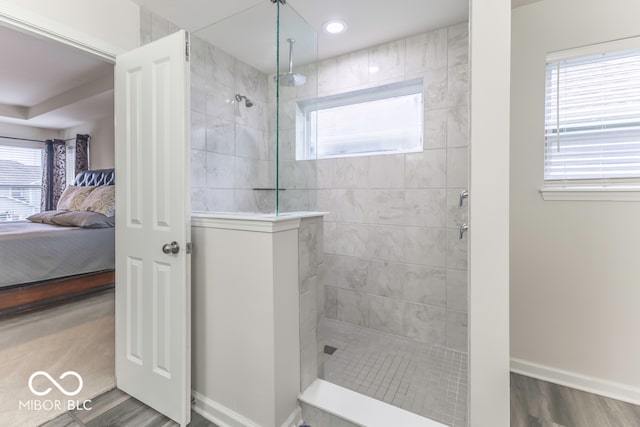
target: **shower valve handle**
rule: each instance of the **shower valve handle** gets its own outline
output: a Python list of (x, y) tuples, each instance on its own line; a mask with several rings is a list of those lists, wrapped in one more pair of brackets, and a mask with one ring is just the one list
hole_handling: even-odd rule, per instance
[(459, 227), (459, 239), (462, 240), (464, 235), (464, 233), (468, 231), (469, 227), (467, 224), (461, 224)]
[(467, 190), (463, 190), (459, 195), (459, 207), (462, 207), (463, 205), (463, 201), (464, 199), (469, 197), (469, 193)]

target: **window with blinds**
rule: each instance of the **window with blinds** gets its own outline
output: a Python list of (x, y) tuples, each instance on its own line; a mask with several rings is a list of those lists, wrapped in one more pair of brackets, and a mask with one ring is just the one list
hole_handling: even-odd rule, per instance
[(640, 49), (630, 49), (548, 62), (546, 72), (545, 140), (544, 181), (573, 180), (617, 180), (627, 178), (640, 178)]
[(9, 145), (3, 145), (0, 140), (0, 221), (11, 221), (22, 220), (31, 215), (40, 211), (40, 205), (42, 193), (43, 153), (44, 147), (25, 147)]

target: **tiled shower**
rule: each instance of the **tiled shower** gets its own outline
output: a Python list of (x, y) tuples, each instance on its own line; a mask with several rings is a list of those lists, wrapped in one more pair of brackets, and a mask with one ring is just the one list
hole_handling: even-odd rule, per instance
[[(452, 425), (466, 425), (467, 295), (467, 249), (469, 234), (460, 235), (460, 226), (468, 222), (468, 199), (459, 196), (469, 188), (468, 167), (469, 138), (468, 133), (468, 23), (461, 23), (295, 68), (309, 78), (306, 86), (280, 90), (279, 155), (280, 211), (327, 211), (324, 222), (306, 221), (300, 231), (301, 253), (318, 254), (300, 276), (301, 327), (303, 388), (317, 377), (328, 379), (337, 372), (362, 372), (362, 381), (354, 375), (336, 383), (364, 392), (367, 374), (360, 365), (367, 362), (348, 354), (364, 354), (388, 371), (397, 359), (397, 367), (433, 360), (432, 364), (420, 369), (430, 372), (437, 368), (439, 383), (430, 390), (416, 392), (428, 403), (410, 402), (405, 396), (414, 384), (398, 383), (392, 395), (374, 397)], [(275, 85), (271, 76), (192, 35), (192, 203), (194, 211), (267, 213), (275, 211)], [(344, 157), (313, 160), (296, 160), (296, 101), (367, 88), (421, 77), (424, 82), (424, 151), (411, 153)], [(158, 38), (178, 29), (165, 20), (142, 9), (142, 42)], [(337, 350), (332, 356), (323, 353), (325, 344), (359, 344)], [(251, 99), (253, 107), (232, 101), (237, 93)], [(403, 352), (391, 355), (384, 352), (394, 345)], [(429, 394), (442, 394), (442, 402)]]
[[(468, 103), (467, 24), (462, 24), (419, 35), (322, 62), (319, 66), (319, 93), (350, 89), (363, 85), (378, 85), (392, 80), (425, 77), (425, 132), (424, 151), (419, 153), (326, 159), (317, 161), (318, 181), (317, 210), (330, 212), (324, 223), (324, 266), (320, 284), (325, 286), (325, 316), (329, 318), (466, 352), (467, 332), (467, 238), (459, 239), (459, 226), (467, 222), (468, 212), (467, 200), (460, 208), (460, 193), (468, 188)], [(375, 74), (368, 71), (373, 63), (381, 70)]]

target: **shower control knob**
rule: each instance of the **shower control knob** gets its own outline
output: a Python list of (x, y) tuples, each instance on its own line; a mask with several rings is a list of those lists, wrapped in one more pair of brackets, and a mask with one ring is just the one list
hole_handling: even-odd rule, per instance
[(466, 232), (469, 230), (469, 226), (466, 224), (461, 224), (459, 227), (459, 239), (462, 240), (465, 232)]
[(462, 207), (463, 205), (463, 201), (464, 199), (469, 197), (469, 193), (467, 190), (463, 190), (459, 195), (459, 207)]

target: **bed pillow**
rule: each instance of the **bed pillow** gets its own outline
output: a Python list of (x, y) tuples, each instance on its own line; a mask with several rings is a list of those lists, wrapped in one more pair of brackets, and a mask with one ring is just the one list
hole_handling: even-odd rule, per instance
[(115, 215), (115, 185), (109, 185), (107, 186), (98, 186), (90, 193), (84, 201), (80, 209), (80, 210), (100, 213), (108, 217), (111, 217)]
[(115, 217), (108, 217), (102, 214), (88, 211), (66, 211), (60, 213), (52, 218), (53, 224), (61, 226), (72, 226), (86, 228), (105, 228), (114, 227), (115, 223)]
[(58, 202), (57, 209), (59, 211), (78, 211), (87, 197), (96, 187), (92, 186), (81, 186), (69, 185), (64, 191)]
[(35, 223), (54, 224), (53, 219), (56, 216), (67, 211), (52, 210), (50, 211), (45, 211), (34, 214), (26, 218), (28, 220)]

